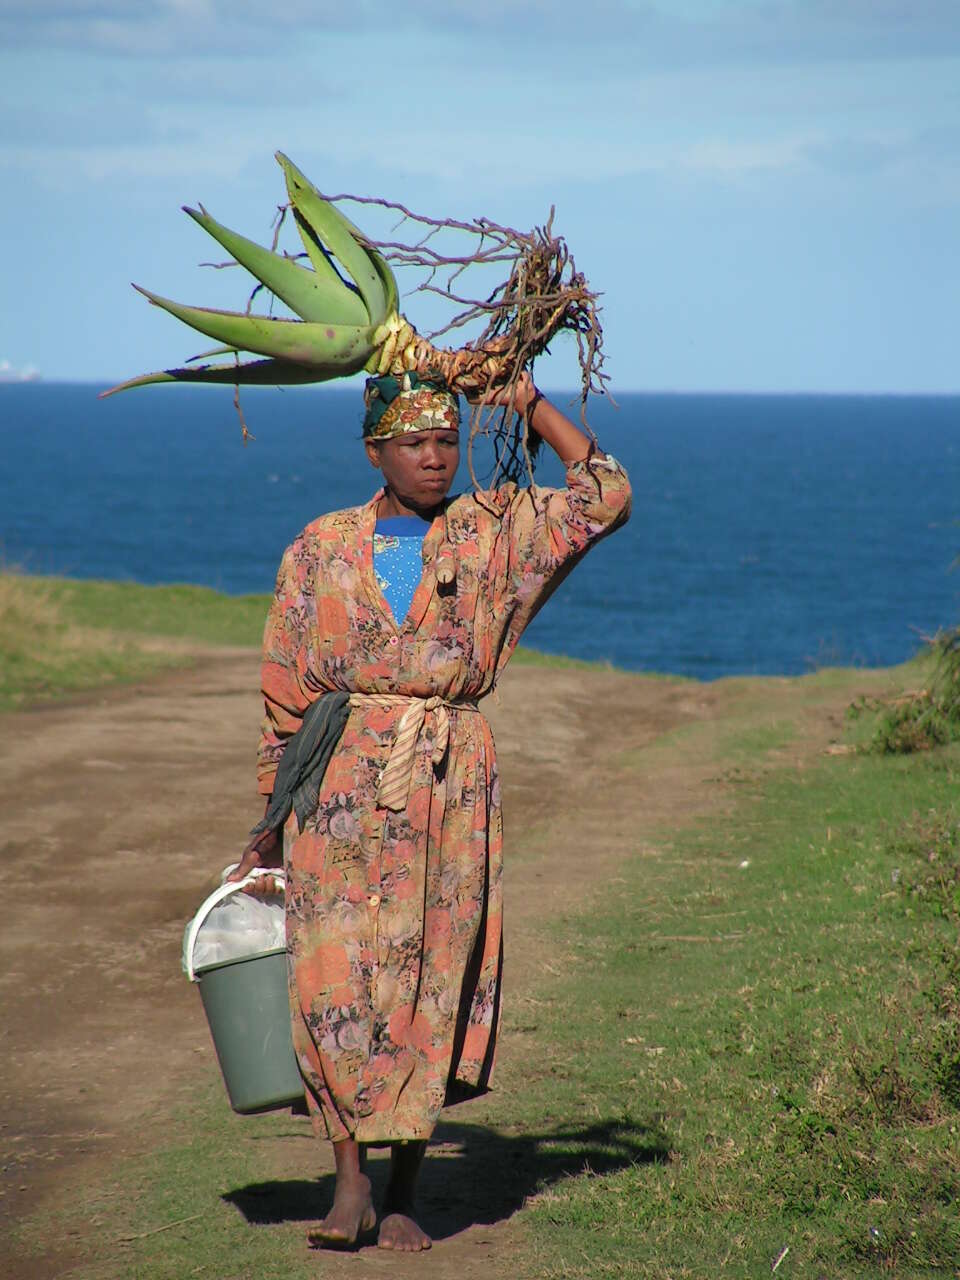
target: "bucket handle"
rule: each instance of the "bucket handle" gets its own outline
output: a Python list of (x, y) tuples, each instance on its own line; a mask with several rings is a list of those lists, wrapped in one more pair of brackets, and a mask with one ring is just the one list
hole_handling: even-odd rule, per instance
[(282, 883), (284, 879), (284, 868), (258, 867), (249, 872), (242, 880), (222, 884), (208, 896), (199, 909), (191, 922), (184, 946), (187, 965), (187, 975), (191, 982), (200, 981), (195, 975), (193, 964), (193, 954), (199, 931), (214, 907), (234, 893), (242, 890), (262, 876), (272, 876)]

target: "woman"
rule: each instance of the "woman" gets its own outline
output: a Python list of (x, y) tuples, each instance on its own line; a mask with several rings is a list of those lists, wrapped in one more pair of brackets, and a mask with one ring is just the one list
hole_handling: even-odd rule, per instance
[[(378, 1238), (381, 1247), (415, 1251), (431, 1247), (415, 1218), (414, 1189), (425, 1146), (442, 1106), (487, 1089), (500, 1015), (502, 824), (494, 744), (478, 701), (491, 691), (528, 622), (589, 546), (627, 520), (630, 492), (624, 470), (540, 394), (527, 374), (518, 381), (513, 406), (569, 467), (566, 490), (504, 488), (446, 499), (459, 463), (459, 401), (444, 388), (411, 375), (368, 380), (364, 437), (368, 459), (382, 474), (384, 485), (366, 505), (320, 517), (285, 552), (265, 631), (262, 671), (266, 713), (259, 751), (259, 788), (268, 798), (268, 817), (243, 854), (235, 879), (257, 865), (279, 865), (281, 851), (276, 822), (285, 822), (287, 931), (294, 1044), (315, 1131), (334, 1141), (336, 1184), (333, 1208), (309, 1237), (313, 1244), (348, 1245), (377, 1221), (361, 1156), (366, 1145), (391, 1145), (391, 1172)], [(292, 736), (302, 729), (285, 764), (314, 752), (313, 788), (300, 789), (292, 816), (290, 792), (305, 774), (280, 784), (276, 774)], [(332, 724), (312, 726), (322, 695)], [(316, 767), (316, 741), (325, 734), (329, 760)], [(304, 753), (305, 716), (314, 735)]]

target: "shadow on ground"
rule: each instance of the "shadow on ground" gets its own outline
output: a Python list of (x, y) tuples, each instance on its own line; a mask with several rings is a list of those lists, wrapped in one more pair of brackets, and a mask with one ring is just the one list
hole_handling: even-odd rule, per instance
[[(497, 1223), (516, 1212), (528, 1198), (565, 1178), (589, 1171), (595, 1174), (611, 1173), (631, 1165), (663, 1162), (668, 1158), (669, 1141), (659, 1126), (626, 1125), (621, 1121), (608, 1121), (585, 1127), (565, 1126), (546, 1133), (505, 1135), (481, 1126), (447, 1123), (437, 1125), (420, 1180), (421, 1225), (437, 1241), (455, 1235), (472, 1225)], [(252, 1183), (224, 1194), (223, 1199), (237, 1207), (251, 1224), (276, 1224), (288, 1221), (315, 1221), (333, 1200), (333, 1174), (319, 1178)], [(376, 1200), (382, 1192), (388, 1168), (388, 1159), (372, 1159), (368, 1165)]]

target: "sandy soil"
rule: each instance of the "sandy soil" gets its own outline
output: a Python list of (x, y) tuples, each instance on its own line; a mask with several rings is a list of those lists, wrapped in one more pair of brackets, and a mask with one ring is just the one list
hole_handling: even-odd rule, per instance
[[(0, 761), (0, 834), (7, 912), (0, 938), (3, 1062), (0, 1084), (0, 1218), (10, 1223), (33, 1206), (63, 1203), (77, 1185), (93, 1185), (117, 1159), (157, 1145), (169, 1110), (187, 1098), (213, 1053), (197, 995), (178, 970), (182, 926), (244, 843), (246, 832), (262, 811), (252, 784), (252, 756), (260, 713), (256, 654), (232, 650), (150, 683), (3, 717)], [(638, 854), (660, 829), (726, 804), (727, 790), (717, 775), (716, 733), (751, 707), (757, 684), (734, 680), (707, 686), (605, 672), (517, 667), (502, 681), (499, 706), (487, 701), (502, 766), (507, 826), (508, 975), (514, 997), (535, 985), (543, 967), (536, 937), (548, 917), (589, 891), (625, 857)], [(470, 1211), (443, 1203), (444, 1160), (436, 1158), (424, 1189), (438, 1243), (430, 1256), (430, 1276), (509, 1276), (509, 1216), (522, 1200), (524, 1179), (497, 1185)], [(764, 714), (798, 717), (802, 729), (791, 751), (816, 750), (829, 739), (848, 691), (802, 699), (794, 682), (764, 681)], [(52, 1241), (35, 1261), (14, 1257), (0, 1238), (0, 1273), (28, 1280), (64, 1275), (95, 1256), (91, 1235)], [(423, 1274), (421, 1265), (364, 1248), (359, 1255), (325, 1259), (324, 1276)], [(456, 1124), (438, 1133), (437, 1157), (457, 1146)], [(311, 1179), (324, 1168), (325, 1146), (301, 1175)], [(601, 798), (607, 819), (599, 842), (595, 825)], [(695, 742), (673, 730), (695, 724)], [(238, 1205), (255, 1222), (255, 1203)], [(271, 1154), (265, 1150), (265, 1177), (271, 1176)], [(503, 1053), (523, 1052), (507, 1041)]]

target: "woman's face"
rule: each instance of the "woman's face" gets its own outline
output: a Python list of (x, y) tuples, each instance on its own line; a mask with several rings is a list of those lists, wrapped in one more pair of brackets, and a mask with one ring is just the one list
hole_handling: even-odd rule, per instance
[(429, 510), (437, 506), (447, 494), (453, 482), (459, 462), (459, 433), (454, 430), (430, 430), (406, 434), (381, 441), (366, 441), (366, 450), (371, 463), (381, 471), (389, 493), (404, 506), (417, 511)]

